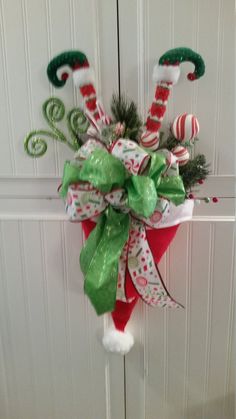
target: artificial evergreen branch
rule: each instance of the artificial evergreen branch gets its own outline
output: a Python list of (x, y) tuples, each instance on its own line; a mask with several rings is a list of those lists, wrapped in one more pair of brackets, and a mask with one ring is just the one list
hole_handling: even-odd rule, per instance
[(164, 148), (168, 148), (166, 149), (171, 150), (175, 147), (180, 144), (180, 141), (178, 140), (173, 136), (169, 136), (166, 141), (166, 143)]
[(182, 178), (186, 191), (188, 191), (193, 187), (200, 181), (198, 180), (204, 180), (209, 174), (210, 173), (209, 168), (209, 164), (206, 163), (206, 159), (204, 155), (203, 154), (199, 154), (191, 160), (185, 165), (179, 167), (179, 172)]
[(127, 99), (124, 95), (118, 96), (117, 94), (113, 94), (111, 104), (111, 111), (114, 118), (114, 122), (120, 122), (125, 125), (125, 132), (123, 137), (128, 138), (137, 142), (140, 129), (142, 125), (141, 117), (139, 117), (136, 104), (131, 100)]
[[(163, 148), (167, 149), (171, 151), (174, 148), (179, 145), (181, 145), (185, 147), (192, 147), (193, 145), (193, 141), (189, 141), (181, 142), (174, 137), (172, 133), (170, 133), (167, 139), (161, 142), (160, 145), (159, 149), (162, 148)], [(199, 140), (195, 137), (194, 139), (194, 143)]]

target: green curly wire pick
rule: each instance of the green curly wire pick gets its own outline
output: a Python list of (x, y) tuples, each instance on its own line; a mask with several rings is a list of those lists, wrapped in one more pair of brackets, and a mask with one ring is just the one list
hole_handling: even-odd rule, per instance
[(65, 116), (65, 105), (59, 98), (53, 97), (48, 99), (43, 103), (42, 108), (43, 116), (51, 130), (45, 130), (43, 129), (31, 131), (24, 139), (24, 148), (27, 154), (31, 157), (41, 157), (47, 152), (47, 144), (46, 140), (51, 139), (59, 141), (65, 144), (74, 151), (79, 150), (81, 139), (80, 141), (81, 135), (86, 133), (89, 125), (89, 123), (83, 111), (79, 108), (74, 108), (68, 112), (66, 119), (67, 119), (67, 126), (69, 133), (70, 139), (69, 141), (62, 130), (57, 127), (58, 123), (62, 122)]

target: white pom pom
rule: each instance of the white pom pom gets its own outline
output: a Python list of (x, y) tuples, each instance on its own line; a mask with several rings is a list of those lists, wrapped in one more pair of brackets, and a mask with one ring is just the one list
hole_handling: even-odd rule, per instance
[(82, 68), (74, 70), (73, 73), (73, 80), (76, 87), (79, 87), (88, 84), (94, 84), (95, 80), (94, 72), (92, 68), (88, 67), (84, 68)]
[(153, 81), (157, 83), (162, 81), (165, 82), (171, 82), (175, 85), (178, 81), (180, 74), (180, 70), (179, 65), (174, 65), (176, 66), (170, 65), (155, 65), (154, 69), (153, 70)]
[(108, 328), (105, 333), (102, 341), (105, 348), (108, 352), (118, 353), (119, 354), (124, 355), (128, 353), (132, 347), (134, 343), (134, 339), (132, 335), (128, 332), (123, 332), (113, 328)]

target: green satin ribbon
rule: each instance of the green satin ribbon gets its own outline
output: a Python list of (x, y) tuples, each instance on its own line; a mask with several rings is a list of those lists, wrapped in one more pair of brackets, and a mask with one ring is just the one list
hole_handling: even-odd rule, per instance
[(71, 184), (81, 182), (80, 173), (79, 167), (78, 167), (74, 165), (69, 161), (66, 161), (64, 165), (63, 175), (61, 188), (60, 189), (60, 196), (63, 198), (65, 198), (67, 194), (68, 189)]
[(171, 177), (166, 176), (166, 177), (161, 178), (160, 184), (158, 186), (157, 191), (159, 195), (169, 200), (175, 204), (177, 206), (184, 202), (186, 194), (185, 190), (181, 176), (169, 176)]
[(128, 197), (128, 207), (133, 210), (137, 214), (142, 216), (147, 217), (151, 216), (155, 209), (157, 201), (157, 194), (154, 182), (151, 178), (144, 176), (136, 176), (132, 175), (127, 181), (125, 187), (127, 191)]
[(112, 189), (122, 187), (124, 184), (126, 176), (126, 172), (125, 168), (121, 162), (117, 158), (105, 151), (101, 149), (95, 149), (89, 157), (84, 163), (80, 171), (80, 180), (90, 182), (91, 184), (102, 192), (107, 193), (111, 191)]
[(89, 297), (98, 315), (112, 311), (115, 307), (119, 260), (123, 247), (128, 239), (130, 218), (128, 214), (126, 214), (114, 211), (110, 205), (100, 217), (96, 226), (87, 239), (80, 255), (80, 263), (81, 269), (85, 277), (84, 288), (85, 292)]
[(148, 176), (153, 179), (156, 185), (158, 185), (161, 179), (161, 175), (166, 171), (166, 157), (161, 153), (157, 153), (149, 152), (149, 153), (151, 157), (150, 161), (150, 165), (148, 169)]
[[(184, 202), (185, 196), (184, 186), (180, 176), (169, 176), (163, 175), (166, 170), (166, 163), (165, 156), (160, 153), (151, 153), (150, 166), (145, 170), (145, 175), (140, 176), (129, 175), (121, 161), (104, 150), (96, 149), (83, 164), (81, 168), (69, 162), (65, 162), (62, 186), (60, 193), (62, 197), (66, 196), (69, 185), (78, 182), (88, 182), (103, 193), (107, 193), (117, 188), (124, 188), (127, 193), (127, 206), (139, 216), (147, 217), (151, 216), (155, 209), (159, 197), (163, 197), (178, 205)], [(80, 265), (85, 277), (84, 288), (98, 314), (102, 314), (113, 310), (115, 306), (119, 258), (129, 235), (130, 215), (115, 211), (110, 205), (100, 216), (96, 226), (87, 239), (80, 255)]]

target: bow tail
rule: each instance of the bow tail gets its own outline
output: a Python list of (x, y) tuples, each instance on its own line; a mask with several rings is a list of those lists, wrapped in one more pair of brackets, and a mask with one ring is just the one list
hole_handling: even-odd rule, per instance
[(130, 232), (128, 255), (128, 267), (133, 283), (141, 297), (148, 305), (153, 306), (177, 308), (183, 307), (178, 303), (171, 297), (164, 284), (155, 263), (151, 250), (147, 241), (145, 228), (142, 223), (133, 220)]
[(129, 215), (116, 212), (110, 206), (100, 217), (96, 227), (91, 233), (85, 243), (80, 255), (80, 263), (81, 269), (85, 277), (84, 289), (95, 309), (98, 315), (108, 312), (113, 311), (115, 307), (117, 287), (118, 268), (119, 260), (123, 248), (128, 238), (129, 230)]
[(119, 300), (123, 302), (128, 302), (128, 300), (126, 296), (125, 287), (126, 274), (127, 264), (128, 240), (124, 246), (119, 260), (118, 277), (117, 288), (116, 299)]
[(117, 290), (116, 299), (125, 303), (130, 303), (136, 298), (138, 297), (134, 296), (130, 296), (127, 292), (127, 263), (127, 258), (129, 246), (129, 240), (128, 240), (123, 248), (119, 261), (119, 268), (118, 277)]

